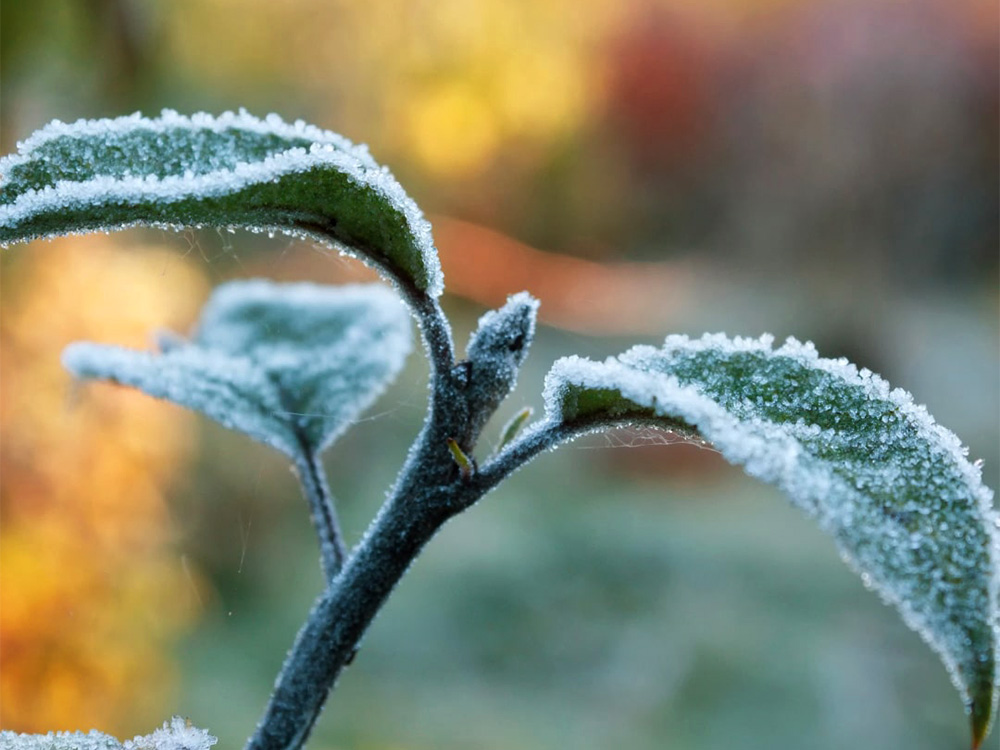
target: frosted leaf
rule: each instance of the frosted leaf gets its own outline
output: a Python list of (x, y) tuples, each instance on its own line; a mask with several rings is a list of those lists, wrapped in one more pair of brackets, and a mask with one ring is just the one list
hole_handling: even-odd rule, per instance
[(131, 740), (125, 741), (122, 746), (122, 750), (208, 750), (219, 741), (206, 731), (195, 727), (181, 718), (175, 716), (169, 722), (165, 722), (163, 726), (147, 736), (138, 736)]
[(203, 113), (187, 117), (166, 109), (154, 120), (137, 114), (116, 119), (82, 120), (70, 125), (55, 121), (19, 144), (18, 153), (0, 159), (0, 243), (6, 244), (42, 237), (99, 230), (109, 231), (136, 225), (241, 227), (315, 237), (372, 264), (397, 282), (438, 297), (444, 283), (428, 222), (388, 170), (376, 164), (364, 146), (357, 146), (338, 135), (300, 122), (289, 124), (272, 114), (262, 121), (242, 111), (214, 117)]
[(750, 474), (778, 486), (835, 538), (844, 558), (940, 654), (971, 715), (974, 746), (979, 747), (996, 711), (1000, 633), (1000, 518), (991, 506), (992, 492), (982, 484), (980, 468), (967, 460), (966, 451), (954, 434), (940, 426), (904, 391), (892, 388), (878, 376), (842, 361), (819, 358), (813, 346), (790, 339), (775, 351), (771, 337), (754, 340), (707, 335), (699, 340), (671, 335), (660, 349), (642, 345), (601, 363), (575, 357), (558, 360), (546, 378), (545, 397), (548, 420), (582, 428), (632, 420), (699, 435)]
[(111, 736), (95, 731), (85, 732), (50, 732), (44, 735), (38, 734), (22, 734), (7, 730), (0, 730), (0, 747), (4, 750), (121, 750), (122, 746), (118, 740)]
[(204, 730), (197, 729), (178, 716), (174, 718), (147, 736), (138, 736), (123, 743), (111, 736), (97, 731), (83, 732), (51, 732), (45, 735), (31, 734), (21, 734), (8, 730), (0, 731), (0, 749), (5, 750), (208, 750), (217, 743), (217, 739)]
[(411, 347), (409, 317), (394, 293), (379, 285), (328, 287), (305, 283), (285, 285), (256, 280), (233, 282), (218, 287), (203, 310), (197, 331), (190, 343), (173, 338), (161, 354), (91, 343), (72, 344), (63, 353), (63, 364), (77, 377), (112, 380), (205, 414), (227, 427), (244, 433), (295, 458), (325, 449), (384, 389), (398, 373)]

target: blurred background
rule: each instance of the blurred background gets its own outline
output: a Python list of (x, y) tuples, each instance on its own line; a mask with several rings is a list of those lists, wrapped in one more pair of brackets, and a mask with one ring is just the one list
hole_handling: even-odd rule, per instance
[[(539, 408), (543, 375), (554, 359), (570, 352), (600, 358), (673, 332), (812, 338), (825, 356), (845, 356), (909, 390), (983, 459), (987, 484), (998, 487), (1000, 388), (998, 341), (998, 13), (995, 0), (368, 0), (5, 0), (0, 7), (0, 144), (4, 153), (50, 119), (235, 109), (301, 118), (367, 143), (432, 218), (449, 292), (443, 300), (461, 344), (482, 311), (525, 287), (540, 297), (542, 326), (518, 388), (496, 421), (527, 405)], [(333, 695), (309, 747), (318, 750), (445, 750), (883, 748), (946, 750), (968, 747), (963, 708), (938, 659), (840, 561), (833, 544), (776, 492), (745, 477), (711, 452), (654, 434), (625, 432), (581, 441), (542, 458), (446, 528), (404, 579)], [(179, 712), (220, 736), (222, 748), (240, 747), (257, 720), (285, 652), (322, 583), (304, 502), (283, 459), (198, 417), (120, 388), (73, 385), (58, 364), (62, 346), (81, 337), (145, 348), (157, 327), (188, 331), (213, 284), (247, 277), (337, 282), (374, 277), (356, 263), (309, 244), (242, 233), (133, 231), (11, 248), (0, 254), (0, 727), (28, 731), (93, 728), (130, 737)], [(328, 453), (327, 464), (349, 538), (356, 541), (389, 487), (424, 414), (426, 365), (416, 354), (398, 384)]]

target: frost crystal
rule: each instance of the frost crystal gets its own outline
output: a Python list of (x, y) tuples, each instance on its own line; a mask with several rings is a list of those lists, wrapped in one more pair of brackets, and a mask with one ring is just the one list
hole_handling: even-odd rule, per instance
[(289, 124), (272, 114), (262, 121), (244, 112), (185, 117), (166, 109), (154, 120), (137, 114), (116, 119), (82, 120), (70, 125), (55, 121), (19, 144), (18, 152), (0, 160), (0, 244), (70, 233), (119, 229), (133, 225), (242, 227), (315, 237), (373, 264), (398, 283), (411, 284), (434, 297), (440, 295), (444, 283), (428, 223), (388, 170), (376, 164), (364, 146), (357, 146), (341, 136), (300, 122)]
[(20, 734), (10, 731), (0, 731), (0, 747), (4, 750), (208, 750), (217, 743), (217, 739), (204, 730), (197, 729), (180, 717), (175, 717), (149, 735), (136, 737), (123, 743), (111, 736), (97, 731), (84, 732), (51, 732), (45, 735)]
[(967, 453), (954, 434), (940, 426), (903, 389), (893, 389), (877, 375), (840, 360), (820, 359), (812, 345), (790, 339), (776, 351), (770, 336), (755, 340), (709, 335), (697, 340), (671, 335), (660, 349), (642, 345), (601, 363), (574, 357), (558, 360), (546, 378), (545, 397), (549, 420), (598, 428), (613, 421), (648, 420), (667, 428), (697, 433), (715, 445), (727, 459), (758, 478), (776, 484), (835, 538), (846, 560), (941, 656), (970, 711), (976, 742), (985, 735), (996, 707), (998, 646), (1000, 639), (1000, 518), (991, 506), (992, 492), (982, 484), (980, 469), (965, 458)]
[(525, 291), (511, 296), (503, 307), (487, 312), (480, 318), (476, 329), (471, 336), (467, 348), (468, 375), (467, 396), (470, 414), (467, 434), (459, 436), (470, 448), (488, 419), (514, 387), (517, 375), (528, 351), (534, 334), (539, 302)]
[(229, 428), (240, 431), (295, 458), (327, 447), (384, 389), (401, 368), (411, 346), (410, 320), (396, 295), (381, 285), (326, 287), (307, 283), (282, 285), (256, 280), (226, 283), (218, 288), (205, 306), (195, 337), (190, 343), (171, 336), (161, 355), (90, 343), (72, 344), (63, 354), (64, 365), (78, 377), (105, 379), (139, 388), (149, 394), (201, 412)]
[(136, 737), (123, 743), (122, 750), (208, 750), (219, 741), (206, 731), (195, 727), (181, 718), (176, 716), (149, 735)]

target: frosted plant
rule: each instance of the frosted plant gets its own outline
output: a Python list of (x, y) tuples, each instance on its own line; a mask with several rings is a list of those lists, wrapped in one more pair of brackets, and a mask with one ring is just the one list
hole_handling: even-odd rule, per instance
[(286, 454), (294, 461), (320, 540), (324, 571), (331, 578), (342, 565), (345, 552), (333, 503), (318, 456), (373, 401), (400, 370), (411, 347), (409, 317), (396, 297), (382, 285), (325, 287), (309, 284), (276, 285), (261, 280), (220, 285), (204, 308), (194, 339), (189, 342), (176, 335), (160, 335), (161, 354), (131, 351), (114, 346), (80, 343), (66, 347), (63, 364), (79, 378), (102, 378), (141, 389), (152, 395), (201, 412), (229, 428), (239, 431)]
[(45, 735), (18, 734), (12, 731), (0, 731), (0, 746), (5, 750), (210, 750), (218, 741), (207, 732), (194, 727), (180, 717), (175, 717), (149, 735), (139, 736), (121, 743), (109, 735), (97, 731), (83, 732), (51, 732)]
[[(978, 469), (954, 434), (940, 426), (908, 394), (844, 360), (821, 359), (810, 344), (706, 336), (697, 340), (671, 335), (660, 348), (637, 347), (601, 363), (570, 356), (555, 362), (545, 381), (545, 416), (529, 426), (527, 409), (505, 426), (498, 450), (478, 464), (473, 456), (482, 428), (511, 390), (532, 340), (538, 302), (523, 291), (481, 318), (459, 362), (448, 323), (437, 301), (444, 284), (428, 224), (388, 171), (374, 163), (365, 148), (306, 124), (240, 114), (182, 116), (167, 110), (160, 117), (53, 123), (20, 144), (18, 153), (0, 160), (0, 243), (137, 225), (241, 227), (310, 237), (362, 259), (388, 278), (416, 320), (432, 368), (426, 420), (382, 508), (355, 549), (346, 551), (318, 456), (397, 374), (409, 349), (408, 321), (391, 291), (377, 286), (334, 289), (253, 281), (227, 284), (214, 293), (191, 340), (163, 335), (159, 353), (129, 351), (109, 345), (77, 344), (66, 349), (63, 362), (79, 377), (112, 380), (197, 410), (286, 454), (294, 462), (316, 525), (327, 583), (297, 636), (247, 750), (294, 750), (303, 747), (329, 693), (378, 610), (419, 552), (440, 527), (541, 452), (589, 432), (639, 424), (701, 438), (753, 476), (776, 485), (832, 535), (845, 560), (941, 656), (969, 713), (973, 748), (981, 747), (997, 709), (1000, 628), (1000, 519)], [(17, 739), (16, 748), (57, 748), (51, 735)], [(112, 738), (91, 733), (88, 747), (120, 747)]]

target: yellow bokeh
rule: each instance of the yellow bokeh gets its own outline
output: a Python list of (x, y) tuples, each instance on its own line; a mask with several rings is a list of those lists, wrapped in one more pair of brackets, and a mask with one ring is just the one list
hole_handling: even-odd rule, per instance
[(409, 136), (414, 154), (427, 166), (449, 174), (460, 175), (476, 171), (496, 152), (500, 135), (490, 104), (483, 96), (466, 85), (444, 84), (434, 91), (424, 92), (407, 106)]
[(171, 548), (174, 539), (164, 494), (170, 480), (184, 465), (194, 426), (191, 415), (135, 392), (103, 384), (76, 388), (58, 361), (62, 348), (73, 340), (90, 339), (145, 348), (150, 332), (160, 326), (188, 329), (208, 291), (198, 268), (163, 248), (131, 247), (101, 236), (20, 247), (6, 269), (0, 324), (0, 471), (0, 661), (0, 727), (24, 731), (98, 729), (126, 737), (162, 720), (163, 703), (172, 685), (173, 667), (166, 648), (197, 612), (196, 584)]
[[(236, 3), (231, 0), (182, 0), (168, 9), (166, 44), (181, 73), (210, 79), (217, 85), (240, 85), (241, 81), (295, 80), (299, 91), (310, 91), (326, 112), (308, 116), (326, 126), (371, 142), (384, 162), (409, 157), (436, 178), (475, 176), (512, 148), (550, 146), (584, 126), (600, 101), (597, 48), (627, 12), (627, 5), (586, 0), (539, 3), (522, 0), (441, 0), (435, 3), (380, 0), (360, 4), (337, 0), (289, 0), (281, 5)], [(226, 38), (218, 39), (217, 28), (227, 28)], [(275, 40), (281, 40), (280, 53), (275, 54)]]

